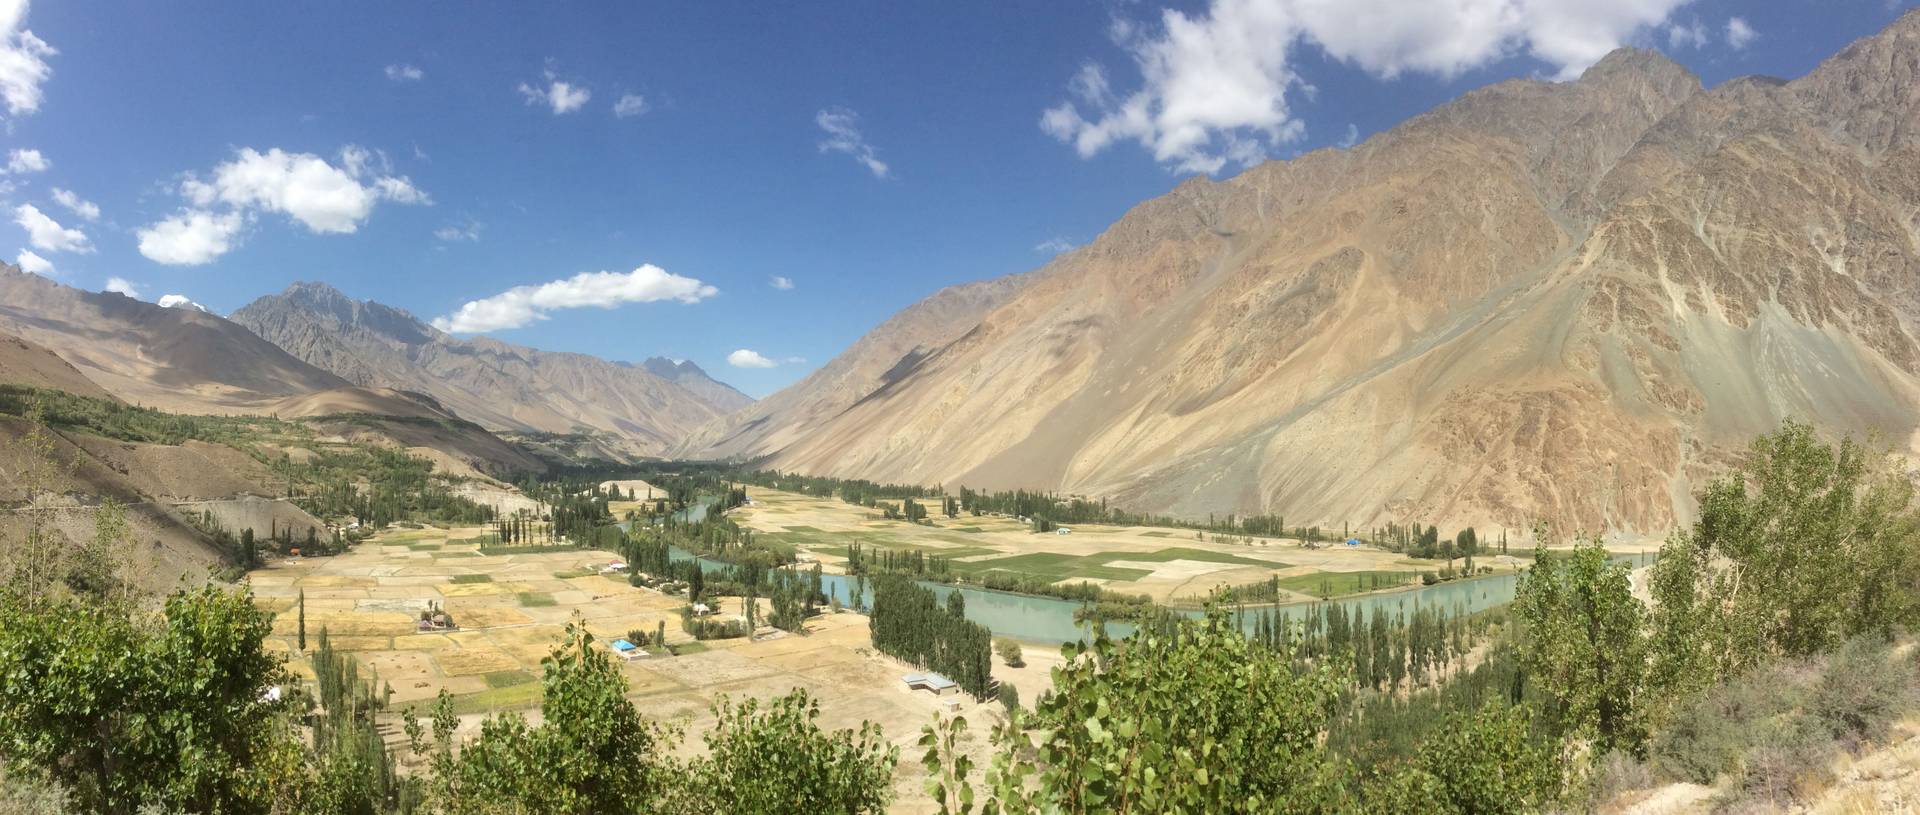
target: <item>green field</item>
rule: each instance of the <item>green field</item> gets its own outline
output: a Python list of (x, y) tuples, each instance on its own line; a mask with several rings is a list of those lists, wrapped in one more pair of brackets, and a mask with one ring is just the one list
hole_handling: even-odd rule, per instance
[(1380, 590), (1398, 588), (1418, 579), (1419, 573), (1402, 571), (1359, 571), (1355, 572), (1323, 572), (1280, 578), (1279, 585), (1283, 589), (1324, 598)]
[(1286, 568), (1288, 564), (1205, 550), (1182, 547), (1172, 547), (1152, 552), (1106, 552), (1082, 556), (1044, 552), (1019, 555), (954, 564), (957, 570), (972, 572), (996, 570), (1045, 576), (1056, 579), (1091, 578), (1132, 581), (1147, 577), (1152, 572), (1133, 568), (1108, 566), (1110, 561), (1123, 561), (1156, 563), (1183, 560), (1251, 566), (1274, 569)]
[(550, 594), (539, 592), (523, 592), (515, 595), (521, 607), (550, 607), (556, 605), (556, 601)]
[(465, 584), (488, 583), (493, 582), (493, 577), (488, 574), (463, 574), (451, 576), (450, 582), (454, 584)]

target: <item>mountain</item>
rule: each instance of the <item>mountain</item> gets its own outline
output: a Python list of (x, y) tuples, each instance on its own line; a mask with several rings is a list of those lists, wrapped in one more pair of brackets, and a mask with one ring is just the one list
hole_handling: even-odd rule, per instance
[(585, 432), (610, 435), (626, 455), (660, 455), (696, 428), (736, 409), (746, 397), (710, 379), (694, 365), (668, 378), (648, 367), (614, 363), (583, 354), (547, 352), (485, 338), (458, 339), (437, 330), (401, 310), (370, 301), (353, 300), (325, 283), (296, 283), (279, 294), (259, 298), (233, 314), (232, 319), (275, 345), (358, 386), (393, 388), (425, 393), (456, 414), (491, 430), (563, 434)]
[(87, 378), (77, 369), (49, 349), (15, 336), (0, 333), (0, 383), (10, 384), (64, 391), (78, 395), (114, 401), (114, 397)]
[(261, 405), (288, 396), (349, 385), (344, 379), (300, 361), (238, 325), (216, 315), (192, 308), (166, 308), (114, 293), (88, 293), (0, 263), (0, 331), (51, 350), (84, 375), (85, 379), (123, 400), (179, 412), (196, 413), (256, 412)]
[(1692, 517), (1691, 495), (1754, 435), (1796, 416), (1835, 432), (1869, 433), (1913, 453), (1920, 409), (1920, 12), (1912, 12), (1794, 81), (1750, 76), (1712, 88), (1656, 52), (1617, 50), (1570, 83), (1513, 80), (1478, 89), (1356, 146), (1265, 163), (1221, 182), (1197, 177), (1131, 210), (1092, 243), (957, 306), (951, 289), (899, 313), (813, 376), (697, 433), (681, 453), (749, 459), (779, 469), (890, 481), (1040, 488), (1108, 498), (1130, 508), (1187, 515), (1272, 512), (1298, 523), (1371, 525), (1388, 521), (1658, 534)]
[[(643, 361), (641, 367), (659, 377), (672, 382), (690, 391), (724, 415), (732, 413), (753, 403), (753, 399), (729, 385), (714, 379), (695, 363), (687, 360), (673, 360), (653, 356)], [(618, 363), (630, 367), (632, 363)]]

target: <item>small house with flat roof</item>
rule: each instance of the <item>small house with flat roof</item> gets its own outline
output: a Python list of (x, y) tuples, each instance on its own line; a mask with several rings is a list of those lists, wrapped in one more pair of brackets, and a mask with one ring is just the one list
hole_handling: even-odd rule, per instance
[(925, 690), (937, 696), (946, 696), (958, 694), (960, 690), (956, 683), (940, 674), (936, 673), (913, 673), (902, 676), (903, 683), (911, 690)]

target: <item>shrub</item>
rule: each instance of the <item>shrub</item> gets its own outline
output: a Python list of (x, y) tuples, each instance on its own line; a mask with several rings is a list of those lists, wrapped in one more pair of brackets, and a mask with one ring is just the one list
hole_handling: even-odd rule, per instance
[(1862, 742), (1877, 741), (1886, 736), (1892, 722), (1914, 702), (1913, 684), (1916, 679), (1914, 669), (1908, 662), (1894, 657), (1887, 643), (1876, 638), (1856, 638), (1828, 658), (1824, 674), (1811, 693), (1810, 710), (1825, 727), (1829, 735), (1848, 750), (1857, 749)]
[(997, 695), (998, 700), (1007, 711), (1012, 712), (1020, 708), (1019, 694), (1017, 688), (1009, 683), (1002, 682), (998, 684)]
[(1023, 655), (1021, 647), (1018, 642), (1011, 639), (1002, 637), (994, 639), (994, 647), (996, 652), (1002, 659), (1006, 665), (1013, 667), (1020, 667), (1023, 663)]
[(1664, 775), (1700, 784), (1712, 784), (1721, 775), (1739, 769), (1743, 757), (1759, 741), (1762, 723), (1786, 715), (1799, 706), (1806, 694), (1805, 686), (1784, 666), (1774, 666), (1752, 672), (1701, 692), (1681, 704), (1650, 748), (1650, 760)]

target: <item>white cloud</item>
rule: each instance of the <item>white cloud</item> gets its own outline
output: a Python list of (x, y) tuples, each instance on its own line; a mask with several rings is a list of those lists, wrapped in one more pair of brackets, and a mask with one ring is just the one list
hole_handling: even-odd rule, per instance
[[(381, 200), (402, 204), (430, 204), (432, 200), (406, 177), (393, 175), (386, 155), (350, 144), (340, 151), (339, 167), (314, 154), (286, 152), (275, 147), (263, 153), (250, 147), (238, 150), (234, 159), (215, 167), (210, 181), (189, 174), (180, 184), (179, 191), (193, 209), (140, 230), (142, 253), (164, 264), (203, 264), (229, 250), (242, 224), (241, 216), (260, 211), (286, 214), (317, 235), (355, 233)], [(230, 209), (225, 215), (216, 215), (212, 209), (222, 203)]]
[(95, 204), (80, 198), (77, 194), (71, 191), (56, 187), (51, 189), (51, 194), (54, 200), (65, 208), (88, 221), (97, 221), (101, 214), (99, 207)]
[(1355, 124), (1349, 123), (1343, 136), (1337, 145), (1344, 150), (1352, 147), (1359, 143), (1360, 139), (1360, 134)]
[(437, 239), (448, 242), (466, 241), (477, 242), (480, 238), (483, 225), (476, 221), (470, 219), (461, 223), (450, 223), (435, 230), (434, 235)]
[(739, 349), (730, 353), (726, 359), (730, 365), (740, 368), (753, 368), (764, 369), (777, 367), (779, 363), (756, 352), (748, 349)]
[(410, 64), (395, 64), (386, 66), (384, 70), (386, 77), (390, 80), (398, 82), (409, 82), (422, 80), (424, 76), (424, 70)]
[(795, 284), (790, 278), (783, 276), (772, 276), (768, 284), (774, 289), (784, 291), (795, 289)]
[(28, 231), (30, 244), (35, 248), (47, 251), (89, 253), (94, 250), (87, 236), (79, 229), (64, 227), (31, 204), (21, 204), (15, 208), (15, 223)]
[(536, 86), (523, 81), (518, 87), (519, 92), (525, 97), (528, 104), (546, 104), (556, 116), (573, 112), (583, 107), (590, 99), (591, 93), (586, 87), (558, 79), (556, 74), (551, 70), (544, 71), (545, 87)]
[(1037, 244), (1034, 248), (1034, 252), (1046, 254), (1057, 254), (1069, 251), (1077, 248), (1075, 244), (1062, 237), (1054, 237)]
[(621, 96), (615, 103), (613, 107), (613, 113), (620, 118), (626, 118), (641, 115), (651, 110), (643, 96), (636, 94), (628, 93)]
[(1212, 0), (1206, 11), (1193, 15), (1170, 9), (1162, 12), (1159, 25), (1114, 25), (1111, 32), (1141, 74), (1139, 89), (1124, 95), (1115, 93), (1103, 68), (1086, 65), (1068, 83), (1070, 98), (1043, 112), (1039, 126), (1086, 158), (1119, 141), (1136, 141), (1161, 163), (1177, 171), (1215, 173), (1232, 163), (1244, 166), (1262, 160), (1271, 149), (1304, 136), (1304, 125), (1288, 107), (1288, 90), (1307, 87), (1293, 67), (1293, 49), (1304, 41), (1383, 80), (1411, 72), (1447, 77), (1521, 53), (1553, 66), (1557, 79), (1571, 79), (1642, 29), (1663, 23), (1671, 11), (1690, 0), (1627, 0), (1599, 4), (1585, 0), (1454, 0), (1450, 2), (1409, 3), (1398, 0)]
[(136, 284), (123, 278), (115, 276), (108, 278), (102, 291), (118, 293), (134, 299), (141, 299), (141, 295)]
[(842, 107), (834, 107), (818, 111), (815, 122), (826, 133), (826, 137), (817, 145), (821, 152), (840, 152), (848, 154), (864, 165), (876, 178), (888, 178), (890, 173), (889, 166), (877, 158), (876, 150), (866, 142), (858, 127), (858, 115), (852, 110)]
[(162, 308), (185, 308), (207, 313), (213, 312), (203, 305), (198, 303), (183, 295), (175, 294), (162, 295), (155, 303)]
[(1758, 32), (1742, 18), (1736, 16), (1729, 19), (1726, 26), (1726, 35), (1729, 46), (1737, 50), (1743, 49), (1759, 36)]
[(51, 163), (38, 149), (26, 149), (16, 148), (11, 150), (8, 157), (7, 172), (15, 174), (34, 173), (46, 171), (51, 167)]
[(1703, 23), (1696, 19), (1689, 25), (1677, 23), (1670, 24), (1667, 29), (1667, 36), (1670, 49), (1677, 50), (1683, 48), (1701, 48), (1707, 43), (1709, 36), (1707, 29)]
[(589, 306), (609, 309), (624, 303), (642, 303), (672, 300), (691, 305), (718, 293), (717, 289), (696, 279), (672, 274), (652, 264), (645, 264), (628, 273), (590, 272), (538, 285), (519, 286), (494, 296), (465, 303), (450, 316), (434, 319), (433, 326), (448, 333), (480, 333), (521, 327), (546, 318), (551, 311)]
[(207, 263), (230, 251), (245, 221), (239, 212), (217, 214), (203, 210), (187, 210), (137, 231), (139, 252), (144, 256), (156, 262), (169, 265), (199, 265)]
[(16, 265), (23, 271), (44, 276), (51, 277), (56, 274), (54, 265), (47, 259), (27, 249), (21, 249), (17, 256)]
[(57, 55), (58, 51), (23, 27), (28, 10), (28, 2), (24, 0), (0, 0), (0, 97), (4, 99), (9, 114), (15, 117), (36, 112), (43, 98), (40, 85), (51, 76), (51, 69), (45, 61), (46, 57)]

